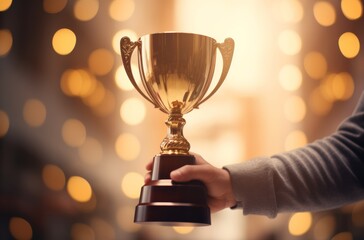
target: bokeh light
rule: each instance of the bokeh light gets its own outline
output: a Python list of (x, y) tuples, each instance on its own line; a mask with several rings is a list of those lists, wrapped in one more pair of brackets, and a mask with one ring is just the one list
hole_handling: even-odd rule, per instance
[(288, 151), (301, 147), (305, 146), (307, 143), (307, 139), (306, 135), (303, 131), (297, 130), (296, 130), (289, 133), (285, 140), (284, 147), (285, 150)]
[(326, 97), (324, 92), (323, 92), (321, 87), (317, 87), (319, 88), (315, 88), (311, 93), (309, 97), (309, 106), (313, 113), (314, 113), (319, 116), (323, 116), (328, 114), (331, 110), (333, 106), (333, 101), (329, 99)]
[(75, 46), (77, 41), (76, 36), (73, 31), (67, 28), (64, 28), (57, 30), (52, 39), (52, 45), (55, 52), (61, 55), (66, 55), (70, 54), (73, 50)]
[(141, 123), (144, 119), (146, 114), (146, 110), (145, 105), (139, 98), (129, 98), (124, 101), (121, 106), (120, 111), (120, 115), (122, 120), (126, 123), (130, 125), (136, 125)]
[(129, 19), (132, 15), (134, 12), (135, 8), (135, 4), (133, 0), (112, 0), (109, 7), (109, 14), (112, 19), (116, 21), (125, 21)]
[(140, 153), (140, 143), (136, 136), (128, 133), (122, 133), (117, 139), (115, 145), (115, 150), (118, 156), (123, 160), (129, 161), (132, 160), (136, 159), (137, 157)]
[(334, 102), (335, 100), (334, 94), (332, 90), (332, 85), (333, 79), (334, 79), (336, 74), (332, 73), (331, 73), (326, 76), (325, 77), (320, 83), (319, 87), (320, 93), (327, 101)]
[(72, 70), (74, 69), (69, 69), (65, 71), (64, 71), (61, 77), (60, 85), (63, 92), (65, 94), (69, 96), (86, 97), (92, 94), (94, 91), (96, 87), (97, 83), (97, 81), (91, 73), (86, 70), (82, 69)]
[(67, 183), (67, 190), (72, 199), (73, 199), (78, 202), (86, 202), (90, 200), (92, 195), (92, 190), (91, 186), (87, 180), (79, 176), (74, 176), (70, 177)]
[(113, 67), (114, 63), (114, 54), (110, 51), (106, 49), (101, 48), (93, 51), (90, 55), (88, 59), (88, 64), (91, 71), (97, 75), (104, 75), (110, 72)]
[(352, 77), (349, 73), (345, 72), (340, 72), (342, 73), (334, 74), (330, 74), (326, 77), (324, 79), (320, 84), (320, 92), (321, 90), (323, 96), (329, 101), (334, 101), (345, 100), (349, 99), (353, 95), (355, 87), (354, 85), (354, 81)]
[(274, 11), (278, 19), (279, 19), (284, 22), (289, 23), (297, 23), (301, 21), (303, 17), (304, 13), (304, 10), (301, 2), (297, 0), (279, 0), (274, 2), (276, 2), (276, 3)]
[(353, 236), (351, 232), (342, 232), (338, 233), (333, 237), (332, 236), (331, 240), (353, 240)]
[(183, 235), (191, 233), (194, 229), (194, 227), (190, 226), (173, 226), (173, 230), (179, 234), (182, 234)]
[(96, 81), (95, 89), (93, 90), (89, 96), (86, 96), (82, 98), (82, 100), (87, 106), (94, 107), (99, 106), (103, 101), (106, 95), (106, 90), (104, 86), (100, 81)]
[(334, 24), (336, 20), (336, 14), (334, 6), (329, 2), (327, 1), (319, 1), (315, 3), (313, 9), (314, 16), (317, 22), (321, 25), (326, 27), (330, 26)]
[(308, 212), (300, 212), (292, 215), (289, 221), (288, 226), (289, 233), (294, 236), (300, 236), (306, 233), (310, 228), (312, 224), (312, 214)]
[[(141, 126), (146, 124), (147, 104), (141, 97), (131, 99), (128, 95), (138, 95), (137, 92), (117, 92), (116, 86), (123, 91), (135, 91), (120, 63), (120, 39), (126, 35), (136, 42), (138, 35), (150, 31), (141, 25), (151, 19), (157, 23), (159, 19), (152, 18), (155, 11), (162, 9), (153, 3), (143, 5), (134, 0), (110, 0), (106, 2), (97, 0), (42, 0), (36, 5), (30, 4), (26, 10), (36, 10), (16, 18), (14, 11), (20, 8), (18, 3), (12, 5), (12, 0), (0, 0), (0, 12), (11, 9), (3, 14), (5, 27), (11, 25), (11, 29), (0, 29), (0, 56), (5, 65), (1, 76), (14, 78), (9, 89), (16, 91), (19, 85), (19, 94), (41, 99), (27, 99), (19, 95), (20, 102), (12, 102), (9, 92), (3, 95), (5, 105), (7, 100), (11, 106), (4, 105), (4, 111), (0, 111), (0, 137), (6, 145), (27, 124), (24, 132), (66, 143), (55, 150), (65, 151), (66, 156), (40, 156), (43, 160), (58, 164), (36, 164), (24, 174), (36, 169), (40, 186), (44, 188), (40, 193), (43, 197), (61, 196), (60, 200), (49, 204), (51, 208), (60, 203), (67, 211), (58, 216), (60, 209), (45, 209), (55, 218), (45, 224), (53, 231), (54, 226), (72, 239), (109, 239), (161, 235), (162, 233), (133, 223), (134, 208), (131, 203), (137, 199), (144, 181), (142, 174), (128, 171), (140, 168), (141, 147), (150, 139)], [(316, 120), (334, 110), (324, 121), (339, 117), (340, 113), (333, 106), (344, 107), (353, 101), (336, 103), (352, 98), (359, 78), (354, 80), (348, 72), (332, 72), (350, 70), (357, 77), (360, 71), (360, 58), (348, 61), (341, 54), (350, 59), (359, 56), (360, 44), (357, 26), (360, 22), (356, 20), (362, 17), (362, 0), (340, 0), (339, 2), (320, 0), (309, 3), (301, 0), (277, 0), (267, 3), (242, 2), (238, 4), (231, 2), (211, 3), (205, 0), (203, 4), (209, 4), (209, 11), (200, 11), (203, 7), (194, 8), (208, 24), (195, 20), (187, 25), (198, 32), (193, 23), (207, 26), (200, 28), (202, 35), (210, 31), (221, 39), (231, 32), (236, 40), (237, 53), (242, 55), (239, 62), (235, 55), (231, 70), (238, 68), (240, 74), (229, 73), (226, 83), (233, 82), (224, 94), (234, 98), (232, 105), (246, 103), (247, 107), (235, 106), (235, 116), (224, 123), (202, 125), (205, 131), (192, 131), (191, 141), (197, 141), (196, 147), (204, 147), (216, 156), (250, 156), (261, 150), (268, 152), (277, 146), (253, 145), (256, 140), (248, 141), (241, 134), (252, 134), (248, 127), (267, 105), (278, 106), (275, 102), (262, 100), (264, 87), (278, 96), (274, 101), (280, 101), (289, 95), (286, 103), (277, 107), (288, 121), (271, 122), (283, 141), (277, 144), (288, 151), (308, 144), (306, 133), (313, 138), (328, 128), (312, 133), (312, 121), (302, 122), (305, 118), (316, 114)], [(343, 240), (354, 238), (341, 228), (342, 221), (334, 222), (340, 211), (333, 213), (321, 213), (315, 216), (316, 224), (312, 226), (312, 215), (308, 213), (295, 213), (289, 221), (289, 232), (301, 239), (313, 227), (307, 238)], [(44, 223), (33, 222), (32, 211), (27, 211), (26, 216), (10, 218), (9, 229), (14, 239), (31, 239), (43, 234)], [(173, 16), (170, 22), (161, 20), (155, 28), (182, 27), (180, 23), (190, 19), (192, 12), (182, 11), (178, 6), (184, 4), (177, 2), (165, 6), (172, 6), (171, 12), (159, 17)], [(192, 227), (174, 227), (164, 230), (171, 239), (182, 238), (178, 234), (192, 234), (184, 237), (194, 239), (208, 234)], [(355, 205), (352, 213), (346, 212), (348, 220), (352, 214), (350, 227), (364, 227), (363, 206)], [(135, 51), (131, 65), (137, 84), (141, 84)], [(35, 42), (54, 53), (35, 48), (35, 53), (20, 41)], [(292, 238), (286, 230), (280, 233), (270, 227), (261, 231), (272, 231), (276, 238)], [(116, 179), (119, 190), (113, 192), (101, 185)], [(54, 80), (60, 80), (56, 95), (48, 91), (50, 86), (54, 87)], [(113, 131), (111, 125), (120, 123), (120, 117), (122, 121), (122, 132)], [(217, 96), (216, 100), (220, 110), (228, 105)], [(89, 173), (87, 181), (85, 175), (68, 177), (80, 170)], [(121, 195), (123, 199), (115, 205), (105, 206)], [(58, 114), (53, 116), (54, 104), (61, 104)], [(24, 199), (33, 204), (33, 191), (30, 196), (24, 195)], [(126, 165), (119, 171), (110, 171), (116, 165)], [(221, 223), (229, 225), (224, 216), (217, 216)], [(239, 235), (250, 234), (254, 231), (242, 229)], [(278, 227), (286, 227), (287, 219), (283, 218)], [(113, 172), (113, 176), (101, 176), (99, 172)], [(26, 60), (41, 53), (30, 65)], [(90, 37), (98, 27), (102, 27), (95, 38)], [(92, 189), (94, 181), (99, 183), (101, 189)], [(114, 162), (114, 157), (133, 162)], [(39, 25), (45, 24), (40, 31), (32, 31)], [(44, 72), (43, 62), (47, 62), (50, 67)], [(205, 142), (202, 132), (206, 132), (209, 142)], [(39, 73), (46, 73), (41, 79), (30, 79), (39, 77)], [(29, 130), (28, 125), (43, 128)], [(17, 72), (11, 76), (13, 64)], [(247, 116), (252, 116), (245, 122), (240, 121)], [(60, 88), (66, 96), (57, 94)], [(117, 223), (122, 229), (112, 229)], [(210, 10), (210, 5), (217, 5), (216, 9)], [(241, 125), (230, 128), (237, 121)], [(24, 58), (18, 58), (20, 53), (25, 53)], [(242, 239), (231, 237), (227, 234), (226, 239)], [(191, 1), (193, 7), (199, 1)], [(208, 20), (212, 15), (216, 22)], [(319, 41), (307, 39), (313, 36)], [(100, 128), (91, 131), (90, 126)], [(35, 39), (28, 38), (33, 32)], [(212, 116), (208, 111), (205, 117)], [(66, 105), (75, 105), (68, 109)], [(13, 23), (14, 18), (20, 22)], [(334, 43), (336, 50), (331, 48)]]
[(354, 33), (350, 32), (344, 32), (340, 37), (338, 41), (339, 48), (342, 54), (347, 58), (352, 59), (350, 58), (355, 58), (358, 54), (360, 50), (360, 42), (358, 38)]
[(333, 78), (329, 78), (332, 80), (331, 84), (333, 96), (336, 100), (346, 100), (352, 97), (353, 94), (355, 89), (353, 77), (350, 74), (346, 72), (341, 72), (343, 73), (336, 74)]
[[(124, 68), (124, 66), (119, 66), (121, 67), (118, 67), (116, 72), (115, 73), (115, 80), (116, 84), (121, 90), (128, 91), (133, 90), (135, 89), (128, 77)], [(136, 81), (136, 85), (137, 84), (141, 83), (140, 76), (138, 68), (138, 66), (134, 64), (131, 64), (131, 69), (133, 73), (134, 79)]]
[(313, 232), (314, 236), (314, 239), (319, 240), (325, 240), (330, 239), (330, 236), (332, 236), (334, 232), (336, 224), (336, 223), (335, 219), (333, 215), (328, 215), (321, 217), (314, 226)]
[(0, 110), (0, 138), (5, 136), (8, 132), (10, 125), (10, 123), (8, 115), (5, 111)]
[(0, 57), (2, 56), (6, 56), (10, 51), (12, 47), (13, 41), (12, 33), (7, 29), (0, 29), (0, 43), (1, 41), (0, 48)]
[(68, 0), (43, 0), (43, 7), (44, 11), (48, 13), (52, 13), (52, 14), (60, 12), (66, 7)]
[(70, 236), (71, 234), (71, 239), (78, 240), (95, 240), (95, 234), (93, 230), (89, 225), (82, 223), (74, 223), (71, 227), (71, 231)]
[(80, 204), (77, 204), (77, 208), (81, 211), (85, 213), (90, 213), (94, 211), (96, 209), (97, 205), (97, 201), (96, 197), (94, 193), (92, 193), (91, 196), (90, 200), (89, 200), (86, 202), (80, 202)]
[(346, 17), (350, 20), (354, 20), (358, 19), (362, 16), (363, 12), (363, 4), (361, 0), (341, 0), (341, 8), (344, 15)]
[(74, 9), (73, 9), (75, 17), (79, 20), (82, 21), (88, 21), (94, 18), (98, 12), (99, 8), (99, 1), (97, 0), (76, 0), (74, 4)]
[(284, 105), (284, 114), (287, 120), (292, 122), (295, 123), (299, 122), (303, 120), (306, 114), (306, 105), (302, 98), (298, 96), (290, 96), (286, 101)]
[(137, 199), (140, 195), (140, 188), (143, 186), (144, 182), (144, 178), (141, 174), (134, 172), (128, 172), (123, 178), (121, 182), (121, 188), (123, 193), (129, 198), (133, 199)]
[(0, 3), (0, 12), (8, 10), (11, 6), (12, 2), (12, 0), (1, 0)]
[(65, 143), (69, 146), (74, 147), (78, 147), (82, 146), (85, 141), (86, 137), (86, 129), (83, 123), (80, 121), (76, 119), (69, 119), (64, 122), (64, 123), (62, 127), (62, 137)]
[(325, 76), (327, 72), (327, 63), (326, 59), (321, 53), (316, 51), (314, 51), (307, 53), (304, 57), (304, 68), (306, 72), (311, 78), (315, 79), (319, 79)]
[(302, 74), (300, 69), (295, 65), (291, 64), (287, 64), (282, 67), (279, 73), (279, 80), (280, 84), (284, 90), (289, 91), (294, 91), (300, 88), (300, 87), (302, 83)]
[(296, 31), (292, 30), (285, 30), (281, 32), (278, 37), (278, 45), (280, 49), (284, 54), (289, 55), (295, 55), (299, 53), (301, 49), (302, 45), (302, 41), (300, 36)]
[(39, 100), (35, 99), (28, 99), (25, 103), (23, 109), (23, 116), (24, 120), (29, 126), (34, 127), (38, 127), (42, 126), (45, 121), (47, 113), (45, 105)]
[(44, 166), (42, 172), (42, 178), (45, 185), (50, 189), (55, 191), (59, 191), (63, 189), (65, 185), (66, 180), (65, 175), (62, 169), (59, 167), (55, 165), (51, 164), (48, 164)]
[(95, 114), (101, 117), (103, 117), (107, 116), (112, 113), (113, 113), (114, 109), (115, 109), (116, 101), (114, 94), (109, 90), (105, 90), (105, 94), (102, 99), (97, 105), (93, 106), (93, 109), (92, 109)]
[(11, 234), (14, 239), (19, 240), (28, 240), (32, 239), (33, 235), (33, 232), (32, 227), (28, 221), (23, 218), (19, 217), (12, 217), (10, 220), (9, 225), (9, 229)]
[(79, 147), (79, 155), (81, 160), (86, 163), (90, 164), (94, 164), (98, 163), (102, 160), (103, 156), (103, 149), (101, 144), (97, 139), (89, 137), (87, 137), (83, 145)]

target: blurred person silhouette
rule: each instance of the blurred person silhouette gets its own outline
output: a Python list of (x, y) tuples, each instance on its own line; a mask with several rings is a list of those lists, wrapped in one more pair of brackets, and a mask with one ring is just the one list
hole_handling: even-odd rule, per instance
[[(173, 181), (182, 182), (193, 180), (200, 180), (205, 184), (208, 194), (208, 202), (211, 212), (216, 212), (225, 208), (242, 209), (244, 215), (251, 214), (265, 215), (273, 219), (278, 213), (285, 212), (318, 211), (332, 209), (364, 199), (364, 92), (363, 92), (353, 114), (341, 123), (335, 133), (300, 148), (266, 157), (261, 157), (240, 163), (217, 168), (206, 161), (198, 154), (194, 154), (196, 158), (196, 165), (186, 165), (171, 172), (170, 176)], [(147, 184), (150, 180), (150, 173), (153, 164), (151, 160), (146, 167), (148, 171), (145, 178)]]

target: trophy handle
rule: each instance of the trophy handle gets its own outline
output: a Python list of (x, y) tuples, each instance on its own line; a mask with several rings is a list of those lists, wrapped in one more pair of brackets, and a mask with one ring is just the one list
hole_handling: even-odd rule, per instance
[(133, 42), (131, 41), (129, 37), (123, 37), (120, 42), (121, 55), (124, 68), (130, 81), (134, 87), (144, 98), (150, 102), (156, 107), (157, 107), (153, 101), (140, 89), (135, 80), (132, 72), (131, 65), (131, 57), (133, 52), (135, 48), (136, 47), (141, 45), (141, 41), (140, 40)]
[(196, 108), (202, 103), (209, 99), (220, 87), (224, 81), (226, 77), (230, 67), (234, 50), (234, 40), (231, 38), (226, 38), (223, 43), (216, 43), (217, 48), (220, 50), (222, 56), (223, 62), (223, 67), (221, 75), (219, 80), (217, 84), (214, 89), (210, 92), (210, 94), (203, 99), (197, 104), (196, 103)]

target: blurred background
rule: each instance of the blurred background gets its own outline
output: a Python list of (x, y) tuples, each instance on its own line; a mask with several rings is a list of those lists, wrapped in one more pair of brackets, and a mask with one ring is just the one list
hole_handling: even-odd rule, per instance
[[(101, 240), (196, 239), (228, 240), (251, 239), (314, 239), (347, 240), (364, 239), (364, 201), (330, 211), (311, 213), (281, 214), (275, 219), (259, 216), (243, 216), (241, 211), (227, 209), (212, 216), (212, 225), (208, 227), (167, 227), (133, 224), (133, 216), (146, 170), (144, 166), (159, 150), (159, 145), (166, 133), (164, 122), (168, 117), (143, 99), (130, 84), (121, 64), (119, 42), (122, 36), (129, 36), (132, 40), (149, 33), (168, 31), (181, 31), (208, 35), (221, 42), (229, 36), (235, 40), (236, 47), (230, 71), (220, 90), (197, 110), (187, 114), (184, 134), (191, 144), (193, 150), (218, 167), (297, 148), (331, 133), (352, 112), (363, 89), (364, 67), (364, 53), (362, 47), (364, 36), (363, 3), (359, 0), (264, 0), (260, 1), (248, 0), (153, 0), (44, 0), (22, 1), (0, 0), (0, 239), (48, 239)], [(220, 74), (222, 60), (218, 59), (215, 78)], [(138, 75), (135, 55), (133, 61), (134, 75)]]

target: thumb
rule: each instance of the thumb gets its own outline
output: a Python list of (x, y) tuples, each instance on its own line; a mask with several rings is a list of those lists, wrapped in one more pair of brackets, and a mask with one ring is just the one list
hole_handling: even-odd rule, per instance
[(213, 172), (213, 168), (210, 165), (206, 164), (204, 165), (186, 165), (182, 167), (171, 172), (170, 175), (171, 179), (178, 182), (184, 182), (194, 180), (199, 180), (205, 183), (210, 182), (211, 180), (214, 176)]

